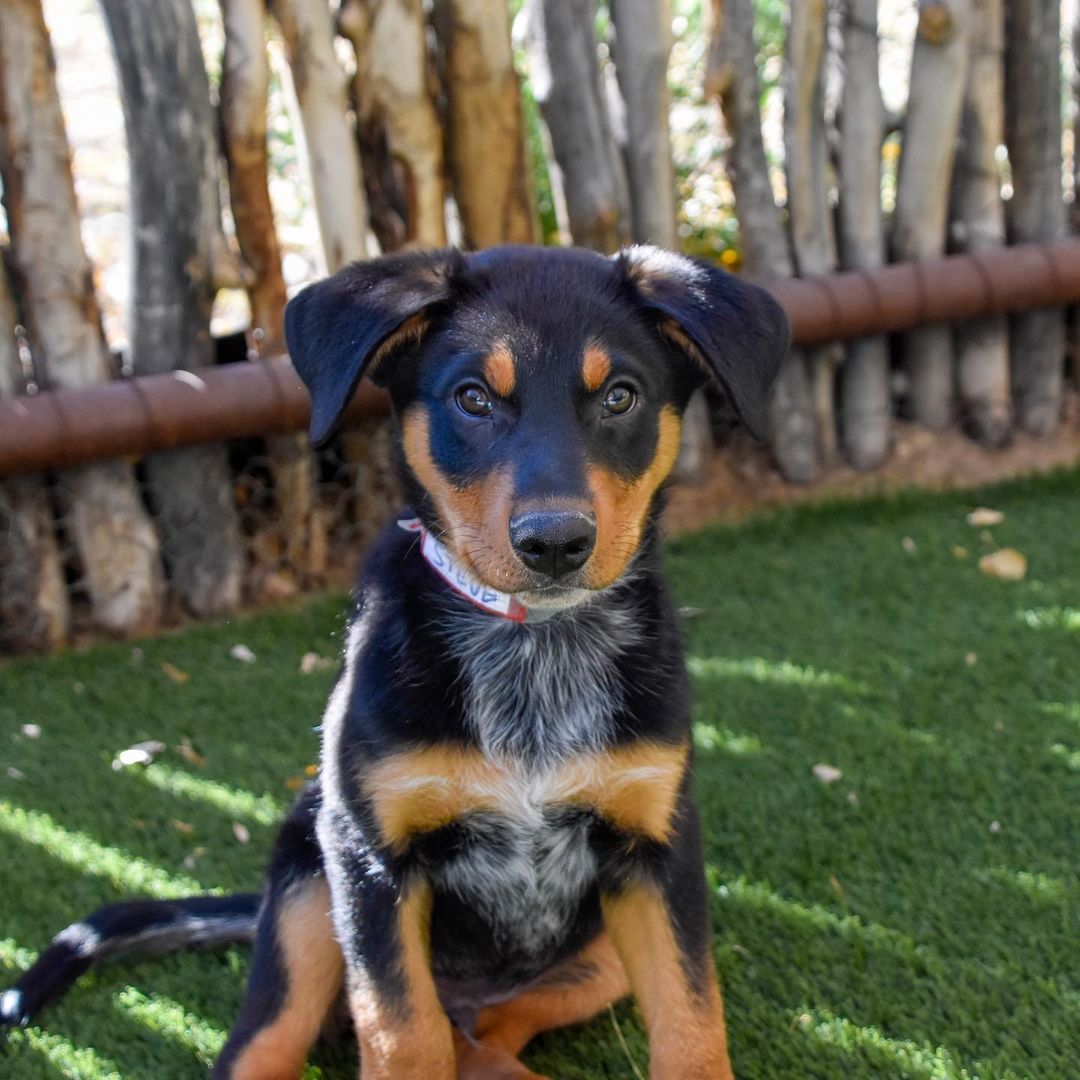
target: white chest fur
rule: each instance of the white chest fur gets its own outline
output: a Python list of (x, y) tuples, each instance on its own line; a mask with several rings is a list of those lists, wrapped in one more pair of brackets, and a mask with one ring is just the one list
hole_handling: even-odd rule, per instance
[(461, 664), (466, 719), (487, 755), (548, 763), (582, 751), (599, 749), (610, 741), (613, 718), (623, 702), (623, 690), (618, 676), (617, 659), (637, 638), (630, 615), (618, 609), (605, 610), (597, 603), (536, 625), (511, 623), (496, 618), (471, 616), (447, 627), (450, 646)]

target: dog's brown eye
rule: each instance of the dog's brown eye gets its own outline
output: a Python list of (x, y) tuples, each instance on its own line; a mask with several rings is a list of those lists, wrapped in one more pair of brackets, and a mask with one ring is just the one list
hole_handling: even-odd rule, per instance
[(604, 411), (611, 415), (623, 415), (630, 411), (636, 403), (637, 395), (632, 388), (624, 384), (617, 384), (608, 391), (603, 403)]
[(457, 391), (455, 398), (459, 408), (468, 415), (474, 417), (490, 416), (494, 408), (486, 390), (478, 384), (468, 384)]

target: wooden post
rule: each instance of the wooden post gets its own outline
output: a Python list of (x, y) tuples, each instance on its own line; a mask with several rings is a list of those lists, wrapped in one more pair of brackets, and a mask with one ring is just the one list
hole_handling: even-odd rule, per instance
[[(69, 151), (55, 79), (55, 64), (40, 0), (11, 0), (0, 5), (0, 167), (12, 244), (15, 287), (35, 355), (39, 383), (47, 389), (78, 388), (110, 378), (113, 373), (93, 286), (91, 268), (82, 243)], [(94, 624), (111, 633), (125, 634), (147, 629), (159, 620), (162, 586), (157, 538), (136, 491), (132, 469), (129, 463), (113, 462), (64, 472), (58, 484), (60, 502), (80, 563)]]
[[(828, 8), (827, 0), (803, 0), (791, 6), (785, 50), (784, 124), (789, 220), (796, 272), (802, 277), (829, 273), (836, 267), (836, 245), (828, 196), (825, 97), (826, 41)], [(843, 351), (833, 344), (807, 350), (806, 357), (812, 381), (818, 434), (823, 460), (828, 461), (836, 455), (836, 424), (834, 412), (835, 373)]]
[[(744, 262), (749, 276), (760, 281), (792, 276), (791, 257), (773, 197), (761, 129), (760, 101), (761, 93), (756, 60), (753, 0), (713, 0), (713, 15), (705, 93), (718, 101), (730, 142), (725, 164), (734, 190)], [(809, 482), (821, 468), (812, 390), (804, 355), (792, 349), (775, 383), (770, 404), (773, 449), (782, 474), (792, 482)]]
[[(126, 0), (102, 0), (118, 68), (127, 135), (131, 182), (131, 228), (134, 249), (130, 331), (133, 366), (137, 374), (197, 369), (214, 361), (209, 322), (215, 286), (215, 246), (219, 230), (218, 176), (208, 166), (217, 158), (207, 80), (191, 0), (158, 0), (148, 5), (132, 5)], [(163, 537), (163, 553), (172, 586), (187, 608), (200, 617), (231, 610), (240, 600), (244, 559), (227, 464), (222, 447), (207, 446), (151, 455), (144, 462), (150, 496)]]
[(614, 137), (602, 83), (595, 34), (595, 5), (593, 0), (528, 0), (528, 41), (533, 90), (548, 130), (568, 215), (569, 231), (574, 243), (608, 254), (630, 239), (629, 191), (623, 165)]
[[(70, 610), (47, 490), (39, 476), (15, 477), (0, 481), (0, 651), (41, 650), (56, 647), (67, 638), (70, 620)], [(23, 378), (15, 332), (17, 317), (7, 278), (5, 252), (0, 252), (0, 398), (22, 392)]]
[[(1001, 177), (996, 152), (1004, 140), (1004, 0), (973, 0), (971, 53), (953, 186), (953, 246), (959, 251), (974, 252), (1005, 243), (1005, 219), (1001, 191)], [(989, 446), (1002, 446), (1011, 438), (1011, 410), (1008, 322), (1002, 315), (964, 322), (957, 328), (957, 381), (961, 421), (970, 434)]]
[[(1065, 219), (1061, 185), (1061, 71), (1059, 55), (1060, 11), (1054, 0), (1012, 0), (1006, 6), (1005, 71), (1006, 101), (1006, 135), (1012, 173), (1013, 195), (1005, 209), (1010, 242), (1049, 240), (1063, 235)], [(1027, 312), (1010, 319), (1013, 393), (1018, 427), (1033, 435), (1053, 433), (1060, 421), (1063, 389), (1064, 349), (1064, 314), (1059, 308)]]
[[(920, 0), (918, 29), (911, 70), (911, 88), (904, 130), (892, 240), (893, 253), (896, 260), (924, 260), (944, 254), (950, 185), (969, 59), (970, 0)], [(953, 417), (953, 337), (949, 326), (929, 326), (908, 332), (902, 339), (903, 362), (909, 381), (909, 401), (912, 417), (933, 430), (946, 429)]]
[(540, 234), (532, 192), (524, 132), (520, 90), (511, 50), (509, 5), (502, 0), (434, 0), (433, 16), (437, 35), (441, 81), (447, 99), (446, 130), (447, 158), (466, 245), (475, 249), (502, 243), (536, 243)]
[(385, 138), (390, 180), (395, 185), (390, 201), (401, 205), (402, 229), (396, 244), (380, 238), (384, 251), (400, 247), (440, 247), (446, 244), (445, 209), (446, 189), (443, 135), (436, 110), (427, 46), (427, 24), (421, 0), (343, 0), (338, 27), (351, 42), (358, 61), (352, 89), (361, 135), (373, 143)]
[[(883, 264), (885, 255), (881, 199), (881, 152), (884, 128), (884, 109), (879, 86), (877, 19), (877, 0), (844, 0), (841, 9), (843, 21), (843, 82), (841, 112), (839, 176), (840, 186), (839, 221), (840, 262), (844, 269), (874, 270)], [(844, 453), (857, 469), (872, 469), (883, 463), (888, 451), (890, 406), (888, 347), (884, 335), (849, 341), (841, 371), (839, 426)]]
[[(266, 104), (270, 82), (265, 33), (265, 0), (221, 0), (225, 39), (220, 92), (220, 115), (229, 180), (230, 200), (239, 248), (251, 272), (247, 290), (250, 302), (252, 342), (265, 357), (285, 352), (283, 316), (287, 296), (269, 192)], [(315, 505), (315, 463), (304, 435), (273, 437), (266, 444), (279, 514), (282, 545), (289, 570), (296, 576), (319, 576), (325, 568), (313, 563), (313, 555), (326, 549), (320, 533), (324, 530)]]
[(671, 47), (671, 16), (669, 0), (613, 0), (611, 10), (615, 28), (614, 58), (616, 78), (625, 107), (626, 125), (625, 163), (630, 192), (632, 235), (635, 242), (650, 243), (672, 250), (678, 249), (677, 214), (669, 123), (670, 97), (667, 80), (668, 59)]
[(320, 0), (269, 0), (269, 6), (282, 34), (300, 113), (310, 172), (313, 195), (327, 270), (332, 273), (350, 262), (376, 253), (369, 237), (367, 206), (355, 133), (349, 122), (345, 75), (334, 50), (334, 26), (328, 5)]

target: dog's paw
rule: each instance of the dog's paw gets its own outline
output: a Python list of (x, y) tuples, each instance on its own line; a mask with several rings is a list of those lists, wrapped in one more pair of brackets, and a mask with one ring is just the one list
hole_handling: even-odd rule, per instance
[(486, 1046), (479, 1043), (470, 1043), (459, 1037), (456, 1039), (457, 1063), (456, 1080), (550, 1080), (530, 1070), (517, 1059), (505, 1051)]
[(24, 995), (20, 990), (13, 988), (0, 993), (0, 1027), (24, 1027), (29, 1021), (29, 1014), (25, 1007)]

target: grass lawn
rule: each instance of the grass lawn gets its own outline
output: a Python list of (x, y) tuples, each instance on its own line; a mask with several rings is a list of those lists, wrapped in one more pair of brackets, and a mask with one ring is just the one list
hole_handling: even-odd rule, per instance
[[(1072, 472), (977, 493), (923, 496), (785, 513), (735, 529), (712, 529), (670, 544), (669, 566), (681, 603), (694, 606), (685, 629), (696, 687), (697, 791), (706, 827), (706, 857), (735, 1068), (740, 1078), (1073, 1078), (1080, 1075), (1080, 473)], [(315, 728), (332, 672), (299, 673), (303, 653), (335, 654), (340, 646), (344, 600), (323, 598), (297, 608), (152, 640), (0, 666), (0, 982), (27, 963), (53, 932), (100, 903), (124, 896), (254, 888), (290, 785), (317, 756)], [(0, 1047), (0, 1074), (8, 1080), (54, 1077), (184, 1078), (202, 1076), (238, 1007), (248, 953), (236, 949), (113, 964), (86, 978), (66, 1001)], [(562, 1080), (645, 1075), (646, 1046), (633, 1009), (625, 1005), (584, 1028), (539, 1039), (528, 1057), (533, 1068)], [(1022, 582), (997, 581), (978, 571), (978, 557), (996, 546), (1015, 546), (1030, 560)], [(116, 751), (147, 738), (170, 747), (150, 768), (111, 769)], [(311, 1073), (329, 1078), (355, 1075), (349, 1051), (323, 1049)], [(965, 522), (965, 512), (982, 503), (1007, 515), (989, 536)], [(828, 784), (811, 772), (820, 763), (843, 772)], [(252, 664), (229, 657), (241, 642), (256, 653)], [(205, 761), (173, 750), (186, 739)]]

